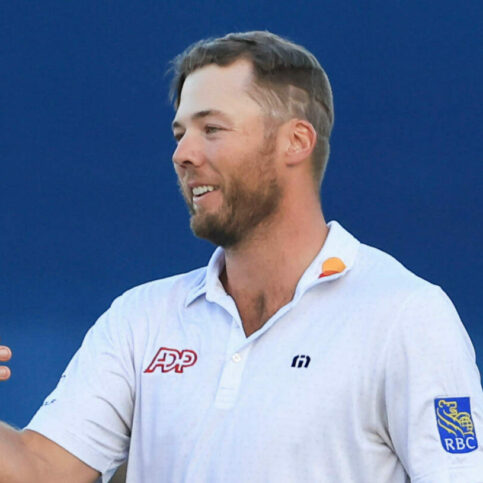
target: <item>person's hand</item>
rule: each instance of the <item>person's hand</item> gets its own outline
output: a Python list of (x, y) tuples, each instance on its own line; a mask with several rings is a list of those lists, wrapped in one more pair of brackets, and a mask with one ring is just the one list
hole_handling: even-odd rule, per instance
[(1, 381), (9, 379), (9, 378), (11, 374), (10, 369), (6, 366), (1, 365), (3, 363), (1, 362), (6, 362), (10, 360), (12, 353), (9, 347), (0, 345), (0, 382)]

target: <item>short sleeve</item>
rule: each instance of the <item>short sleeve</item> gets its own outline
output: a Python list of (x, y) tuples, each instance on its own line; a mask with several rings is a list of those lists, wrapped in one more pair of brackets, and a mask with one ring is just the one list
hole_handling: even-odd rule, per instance
[(483, 396), (479, 373), (476, 365), (474, 349), (453, 305), (447, 296), (439, 287), (428, 285), (408, 298), (393, 323), (386, 354), (384, 392), (388, 433), (394, 449), (413, 483), (483, 483)]
[(86, 335), (82, 345), (68, 365), (55, 390), (49, 395), (26, 428), (40, 433), (58, 444), (101, 473), (103, 482), (109, 481), (118, 466), (127, 458), (131, 428), (135, 387), (135, 375), (133, 359), (131, 329), (119, 310), (119, 299), (117, 299), (108, 311), (102, 315)]

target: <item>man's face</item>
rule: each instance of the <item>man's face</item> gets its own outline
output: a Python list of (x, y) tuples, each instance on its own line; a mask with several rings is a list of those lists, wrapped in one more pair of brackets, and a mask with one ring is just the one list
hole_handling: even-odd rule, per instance
[(251, 80), (251, 66), (248, 61), (240, 60), (227, 67), (209, 65), (190, 74), (184, 83), (179, 106), (173, 124), (173, 131), (179, 145), (172, 156), (180, 188), (188, 206), (191, 216), (190, 224), (194, 234), (223, 247), (233, 247), (249, 236), (253, 228), (268, 220), (277, 210), (283, 190), (278, 181), (275, 159), (275, 134), (266, 139), (267, 117), (259, 105), (246, 93)]

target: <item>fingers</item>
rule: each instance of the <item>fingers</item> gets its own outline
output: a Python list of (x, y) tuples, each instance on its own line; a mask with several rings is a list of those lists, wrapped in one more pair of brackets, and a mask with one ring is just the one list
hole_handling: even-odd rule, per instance
[(0, 360), (1, 362), (5, 362), (10, 360), (12, 355), (10, 348), (6, 346), (0, 346)]
[(11, 372), (9, 368), (5, 366), (0, 366), (0, 381), (8, 380), (10, 378)]
[[(8, 347), (4, 346), (0, 346), (0, 362), (5, 362), (10, 360), (12, 355), (11, 351)], [(0, 366), (0, 381), (9, 379), (11, 373), (9, 368), (5, 366)]]

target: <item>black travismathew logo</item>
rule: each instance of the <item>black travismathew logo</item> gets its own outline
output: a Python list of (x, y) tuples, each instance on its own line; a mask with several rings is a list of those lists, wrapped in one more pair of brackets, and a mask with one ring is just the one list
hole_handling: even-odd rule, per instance
[(293, 358), (293, 359), (291, 367), (298, 368), (306, 368), (308, 367), (311, 360), (310, 356), (306, 355), (298, 355)]

